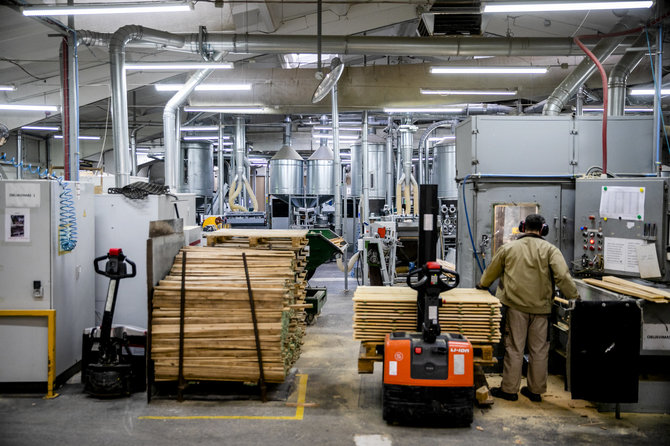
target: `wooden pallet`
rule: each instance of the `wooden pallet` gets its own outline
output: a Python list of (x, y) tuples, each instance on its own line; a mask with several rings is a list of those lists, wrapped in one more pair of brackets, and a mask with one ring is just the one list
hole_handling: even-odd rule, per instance
[[(382, 353), (384, 345), (383, 343), (367, 341), (362, 341), (360, 344), (358, 360), (358, 374), (370, 374), (374, 372), (374, 362), (383, 362), (383, 355)], [(483, 366), (495, 365), (498, 361), (493, 355), (493, 350), (494, 346), (490, 344), (473, 344), (474, 355), (473, 362)]]

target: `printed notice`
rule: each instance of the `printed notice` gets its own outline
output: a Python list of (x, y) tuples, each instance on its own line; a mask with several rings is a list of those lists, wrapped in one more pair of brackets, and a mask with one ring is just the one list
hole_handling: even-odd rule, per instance
[(27, 208), (5, 208), (5, 242), (30, 242), (30, 210)]
[(657, 278), (661, 276), (656, 250), (655, 244), (644, 244), (636, 247), (636, 251), (640, 275), (641, 278)]
[(463, 354), (455, 354), (454, 356), (453, 354), (454, 368), (454, 375), (464, 375), (465, 373), (465, 359)]
[(604, 269), (607, 270), (621, 271), (631, 273), (639, 273), (639, 268), (637, 256), (637, 247), (646, 243), (643, 240), (606, 237), (604, 241)]
[(40, 206), (40, 183), (7, 183), (5, 188), (6, 194), (6, 206), (16, 208), (20, 207), (25, 208), (34, 208)]
[(654, 324), (646, 323), (642, 325), (643, 331), (643, 350), (670, 350), (670, 330), (666, 324)]
[(397, 376), (397, 362), (395, 361), (389, 361), (389, 375), (392, 376)]
[(645, 187), (602, 186), (601, 191), (601, 196), (599, 212), (601, 217), (640, 221), (644, 219)]

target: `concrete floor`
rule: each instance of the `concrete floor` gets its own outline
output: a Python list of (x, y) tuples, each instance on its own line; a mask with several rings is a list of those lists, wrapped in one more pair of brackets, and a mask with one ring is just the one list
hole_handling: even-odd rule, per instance
[[(342, 276), (332, 263), (320, 268), (310, 284), (328, 286), (329, 297), (322, 314), (308, 330), (301, 357), (297, 364), (297, 372), (307, 377), (304, 409), (295, 407), (300, 388), (297, 384), (287, 399), (264, 403), (254, 400), (213, 401), (191, 400), (180, 403), (170, 399), (156, 399), (147, 405), (145, 393), (122, 399), (102, 400), (89, 397), (82, 393), (82, 387), (75, 378), (58, 390), (60, 397), (48, 401), (36, 395), (24, 396), (0, 395), (0, 445), (72, 445), (88, 442), (98, 445), (200, 445), (219, 444), (242, 445), (396, 445), (421, 444), (487, 445), (496, 444), (524, 445), (547, 444), (670, 445), (670, 415), (636, 414), (623, 413), (621, 420), (616, 420), (613, 413), (598, 413), (590, 402), (571, 399), (563, 389), (563, 378), (551, 376), (548, 391), (542, 403), (532, 403), (521, 395), (516, 403), (499, 400), (489, 409), (475, 409), (475, 420), (470, 428), (418, 428), (386, 425), (381, 416), (381, 364), (376, 364), (374, 375), (357, 374), (358, 343), (352, 337), (352, 295), (356, 280), (350, 280), (350, 292), (343, 292)], [(500, 382), (500, 375), (490, 375), (489, 382), (493, 387)], [(296, 383), (306, 378), (298, 375)]]

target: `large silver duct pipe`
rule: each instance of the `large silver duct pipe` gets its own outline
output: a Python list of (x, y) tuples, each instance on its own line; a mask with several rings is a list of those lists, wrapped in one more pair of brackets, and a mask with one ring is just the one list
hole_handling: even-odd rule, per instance
[(288, 114), (284, 120), (283, 146), (284, 145), (288, 145), (289, 146), (291, 145), (292, 129), (292, 123), (291, 118)]
[[(165, 185), (170, 187), (170, 191), (176, 191), (180, 185), (179, 180), (181, 165), (178, 144), (179, 135), (177, 132), (177, 110), (201, 82), (207, 78), (214, 69), (209, 69), (198, 70), (195, 74), (190, 77), (184, 85), (167, 103), (163, 112), (163, 125), (165, 152)], [(223, 58), (223, 53), (216, 53), (213, 57), (213, 61), (219, 61)]]
[(631, 51), (626, 53), (612, 69), (610, 72), (608, 82), (608, 115), (613, 116), (624, 116), (627, 80), (630, 74), (637, 66), (647, 52), (646, 48), (647, 42), (645, 33), (642, 33), (633, 44), (633, 48), (645, 48), (641, 50)]
[(333, 157), (334, 181), (335, 185), (334, 190), (334, 202), (335, 220), (334, 218), (335, 232), (342, 235), (342, 187), (342, 173), (339, 142), (339, 122), (338, 99), (338, 89), (336, 82), (331, 91), (332, 112), (332, 116), (331, 120), (332, 124), (333, 148)]
[(368, 114), (367, 110), (363, 112), (362, 139), (361, 143), (362, 147), (362, 175), (362, 221), (364, 229), (367, 233), (367, 228), (369, 228), (369, 198), (370, 180), (369, 157), (368, 134)]
[(388, 132), (386, 142), (386, 203), (392, 213), (393, 210), (393, 173), (394, 169), (393, 156), (393, 137), (394, 131), (392, 118), (389, 115), (388, 120)]
[(413, 133), (411, 129), (412, 126), (411, 119), (407, 118), (404, 125), (400, 128), (401, 142), (400, 150), (402, 154), (402, 159), (403, 173), (406, 179), (409, 179), (411, 175), (413, 148)]
[[(587, 55), (582, 61), (556, 88), (551, 94), (543, 108), (543, 115), (559, 115), (567, 102), (576, 92), (580, 86), (584, 84), (595, 71), (597, 67), (594, 63)], [(620, 36), (616, 37), (601, 39), (598, 43), (592, 50), (595, 57), (601, 61), (605, 60), (614, 52), (618, 45), (622, 43), (626, 36)], [(610, 32), (615, 33), (623, 31), (629, 28), (625, 19), (615, 25)]]
[[(322, 36), (322, 53), (346, 55), (357, 54), (399, 56), (412, 55), (418, 57), (441, 56), (469, 56), (478, 55), (501, 56), (562, 56), (583, 54), (572, 38), (530, 38), (448, 37), (405, 37), (373, 36)], [(207, 42), (214, 50), (242, 53), (260, 53), (283, 54), (288, 52), (305, 53), (313, 52), (317, 42), (317, 36), (297, 35), (273, 35), (227, 34), (209, 33)], [(199, 45), (197, 35), (193, 35), (188, 39), (191, 52), (197, 52)]]
[[(135, 25), (128, 25), (118, 29), (111, 37), (109, 46), (112, 93), (111, 97), (112, 101), (113, 131), (115, 163), (115, 179), (116, 187), (122, 187), (128, 184), (130, 167), (129, 156), (128, 113), (127, 100), (127, 88), (125, 68), (125, 47), (130, 42), (138, 40), (165, 45), (171, 47), (183, 47), (185, 41), (183, 37), (160, 31), (150, 29)], [(166, 182), (168, 176), (166, 163)]]
[(224, 123), (223, 114), (220, 113), (218, 119), (218, 143), (217, 152), (218, 174), (217, 182), (218, 200), (218, 214), (223, 216), (225, 209), (225, 202), (224, 195), (225, 181), (224, 172), (225, 168), (224, 155)]
[(236, 173), (240, 182), (244, 176), (245, 168), (245, 151), (246, 147), (245, 130), (245, 118), (241, 116), (237, 116), (235, 119), (235, 146), (234, 150)]
[(431, 133), (436, 129), (440, 127), (451, 127), (454, 122), (450, 120), (442, 120), (444, 121), (439, 121), (432, 124), (428, 127), (426, 129), (420, 138), (418, 146), (419, 154), (419, 180), (420, 184), (425, 184), (427, 180), (427, 175), (429, 164), (429, 157), (427, 151), (427, 146), (426, 142)]

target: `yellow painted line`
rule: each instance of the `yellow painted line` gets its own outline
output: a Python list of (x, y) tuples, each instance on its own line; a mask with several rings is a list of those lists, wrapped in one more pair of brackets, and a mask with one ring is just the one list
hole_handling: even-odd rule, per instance
[(292, 416), (247, 416), (241, 415), (219, 416), (141, 416), (137, 419), (144, 420), (302, 420), (304, 416), (304, 406), (306, 395), (306, 391), (308, 375), (304, 374), (297, 374), (300, 378), (298, 386), (298, 395), (296, 413)]

